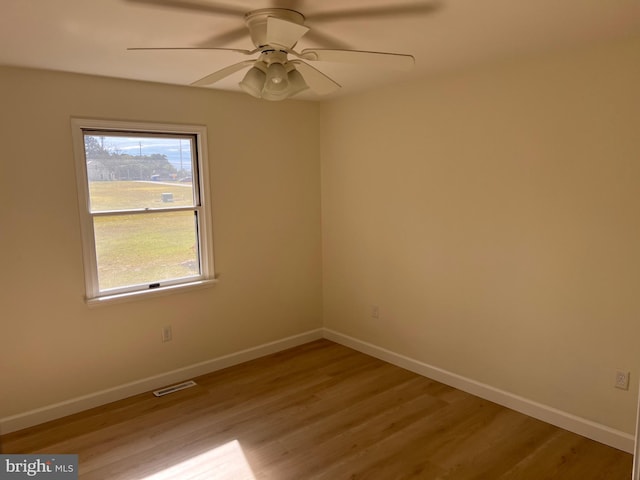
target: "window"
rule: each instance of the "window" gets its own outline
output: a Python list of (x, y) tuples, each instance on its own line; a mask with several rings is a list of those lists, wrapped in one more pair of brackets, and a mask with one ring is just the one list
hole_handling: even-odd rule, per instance
[(87, 300), (91, 303), (170, 291), (181, 287), (211, 284), (214, 277), (206, 163), (206, 129), (200, 126), (164, 125), (78, 119), (72, 119), (80, 207)]

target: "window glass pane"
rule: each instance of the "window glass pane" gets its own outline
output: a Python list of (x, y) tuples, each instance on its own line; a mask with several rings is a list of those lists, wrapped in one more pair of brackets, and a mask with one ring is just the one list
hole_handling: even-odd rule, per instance
[(103, 290), (142, 284), (151, 284), (165, 280), (199, 276), (200, 272), (198, 256), (196, 219), (193, 211), (100, 216), (94, 218), (94, 227), (98, 270), (99, 290)]
[(156, 208), (175, 206), (194, 206), (194, 194), (192, 168), (193, 160), (192, 138), (187, 136), (129, 136), (89, 134), (85, 133), (84, 138), (86, 165), (89, 185), (90, 207), (92, 212), (110, 210)]

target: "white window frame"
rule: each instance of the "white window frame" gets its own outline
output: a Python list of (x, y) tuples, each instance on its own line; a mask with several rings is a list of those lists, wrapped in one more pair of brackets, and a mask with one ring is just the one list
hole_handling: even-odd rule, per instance
[[(90, 119), (86, 118), (71, 118), (71, 124), (79, 204), (86, 292), (85, 297), (87, 304), (94, 305), (157, 296), (187, 289), (200, 288), (212, 285), (215, 281), (212, 231), (211, 204), (208, 177), (207, 138), (206, 126)], [(194, 278), (172, 280), (160, 285), (127, 287), (106, 292), (99, 291), (97, 262), (93, 220), (96, 215), (91, 213), (87, 165), (85, 154), (84, 134), (89, 131), (110, 132), (117, 134), (164, 134), (191, 135), (195, 140), (197, 172), (192, 173), (194, 188), (198, 190), (199, 204), (185, 209), (197, 212), (198, 222), (197, 232), (201, 275)]]

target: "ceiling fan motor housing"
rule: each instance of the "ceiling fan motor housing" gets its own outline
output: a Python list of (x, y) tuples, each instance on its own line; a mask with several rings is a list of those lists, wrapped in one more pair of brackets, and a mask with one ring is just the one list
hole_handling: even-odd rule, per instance
[(252, 42), (258, 49), (269, 45), (267, 38), (267, 25), (269, 17), (273, 17), (300, 25), (304, 25), (305, 17), (300, 13), (294, 10), (278, 8), (266, 8), (250, 12), (245, 15), (245, 22), (249, 30)]

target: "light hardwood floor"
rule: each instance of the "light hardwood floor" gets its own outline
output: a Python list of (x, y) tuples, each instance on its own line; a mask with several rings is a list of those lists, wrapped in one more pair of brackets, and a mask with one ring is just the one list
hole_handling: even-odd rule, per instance
[(263, 358), (197, 378), (198, 386), (157, 399), (150, 392), (0, 438), (4, 453), (79, 453), (81, 479), (112, 480), (204, 479), (208, 480), (407, 479), (461, 480), (468, 479), (502, 480), (507, 479), (630, 480), (633, 456), (544, 423), (323, 339)]

